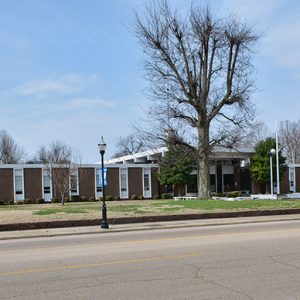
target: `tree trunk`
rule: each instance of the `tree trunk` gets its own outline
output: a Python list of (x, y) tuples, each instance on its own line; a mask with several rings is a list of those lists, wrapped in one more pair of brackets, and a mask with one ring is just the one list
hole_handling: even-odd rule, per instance
[(198, 197), (201, 199), (209, 199), (210, 197), (210, 181), (209, 170), (210, 166), (209, 165), (209, 161), (208, 157), (204, 158), (203, 155), (201, 159), (198, 163)]
[(197, 151), (198, 157), (197, 156), (198, 163), (198, 197), (201, 199), (209, 199), (210, 197), (210, 175), (209, 154), (210, 154), (209, 147), (209, 131), (208, 126), (203, 126), (199, 129), (198, 133), (200, 138), (201, 143), (202, 144), (198, 146), (198, 153)]
[(60, 195), (61, 193), (61, 202), (63, 206), (65, 202), (65, 201), (64, 197), (65, 193), (61, 192)]

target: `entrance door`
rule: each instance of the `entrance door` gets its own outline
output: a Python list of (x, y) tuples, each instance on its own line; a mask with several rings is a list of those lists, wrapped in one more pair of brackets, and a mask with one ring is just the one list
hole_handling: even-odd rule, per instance
[(217, 185), (217, 193), (222, 193), (223, 191), (223, 178), (222, 169), (222, 165), (217, 165), (216, 169)]

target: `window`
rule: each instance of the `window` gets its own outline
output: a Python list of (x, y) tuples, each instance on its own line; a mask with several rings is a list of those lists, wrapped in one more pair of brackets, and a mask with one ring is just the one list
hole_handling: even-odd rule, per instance
[(127, 190), (127, 174), (124, 172), (122, 172), (124, 170), (121, 170), (121, 187), (121, 191), (126, 192)]
[(97, 170), (96, 179), (96, 191), (98, 192), (102, 192), (102, 184), (100, 184), (100, 181), (99, 170)]
[(15, 190), (16, 194), (23, 194), (23, 190), (22, 175), (16, 175), (15, 178)]
[(44, 181), (44, 193), (46, 194), (50, 194), (51, 192), (51, 188), (50, 177), (46, 175), (45, 174), (43, 179)]
[(120, 197), (121, 199), (125, 199), (128, 198), (129, 194), (128, 193), (128, 169), (126, 168), (120, 168), (119, 170), (119, 174), (120, 192)]
[(210, 174), (210, 184), (211, 192), (216, 192), (216, 175), (214, 174)]
[(150, 179), (149, 172), (147, 175), (145, 172), (144, 177), (144, 189), (145, 191), (149, 191), (150, 189)]
[(149, 168), (143, 168), (143, 187), (144, 191), (143, 192), (143, 196), (146, 198), (150, 198), (151, 196), (151, 169)]
[(195, 174), (190, 174), (189, 177), (189, 181), (187, 185), (187, 193), (190, 194), (196, 194), (198, 192), (197, 179), (197, 175)]
[(77, 176), (75, 175), (71, 175), (71, 192), (73, 193), (77, 193)]

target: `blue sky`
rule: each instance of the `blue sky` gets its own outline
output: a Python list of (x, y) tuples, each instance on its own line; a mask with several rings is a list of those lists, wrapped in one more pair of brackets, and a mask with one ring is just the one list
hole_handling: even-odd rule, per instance
[[(126, 135), (131, 132), (131, 124), (137, 121), (142, 115), (142, 108), (148, 105), (149, 101), (143, 93), (147, 84), (142, 77), (142, 68), (143, 54), (134, 33), (134, 11), (141, 12), (144, 0), (5, 0), (0, 0), (0, 102), (1, 108), (0, 129), (5, 129), (27, 151), (29, 158), (41, 144), (47, 145), (52, 141), (57, 139), (65, 142), (81, 152), (84, 161), (92, 163), (99, 160), (97, 144), (103, 134), (108, 145), (107, 158), (116, 151), (116, 140), (121, 135)], [(264, 34), (258, 45), (255, 61), (257, 90), (251, 98), (257, 109), (257, 118), (264, 121), (269, 128), (273, 131), (275, 116), (280, 120), (296, 120), (300, 118), (300, 2), (289, 0), (214, 0), (206, 2), (216, 9), (219, 17), (234, 13), (255, 26), (257, 31)], [(184, 10), (188, 0), (172, 0), (169, 2)], [(194, 0), (203, 5), (203, 1)]]

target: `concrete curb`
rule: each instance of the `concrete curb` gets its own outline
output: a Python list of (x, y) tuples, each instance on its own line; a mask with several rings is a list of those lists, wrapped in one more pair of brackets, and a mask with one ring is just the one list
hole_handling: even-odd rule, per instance
[[(296, 209), (284, 209), (262, 210), (228, 211), (230, 212), (218, 212), (195, 214), (185, 214), (171, 215), (151, 216), (133, 217), (111, 218), (108, 219), (108, 223), (112, 225), (155, 222), (176, 221), (192, 220), (215, 219), (246, 217), (268, 216), (281, 215), (300, 214), (300, 209), (298, 208)], [(39, 229), (62, 228), (70, 227), (93, 226), (99, 226), (101, 222), (101, 219), (88, 219), (86, 220), (72, 220), (60, 221), (42, 222), (26, 223), (4, 224), (0, 224), (0, 231), (15, 231), (26, 230)]]
[(109, 229), (101, 229), (100, 226), (89, 226), (61, 228), (39, 229), (29, 230), (0, 232), (0, 240), (6, 240), (30, 238), (56, 237), (73, 235), (102, 234), (126, 232), (150, 230), (183, 228), (217, 226), (226, 225), (228, 226), (239, 224), (246, 224), (291, 221), (300, 221), (300, 213), (295, 215), (275, 215), (251, 217), (247, 217), (220, 219), (187, 220), (179, 221), (172, 221), (152, 223), (135, 223), (119, 225), (110, 225)]

